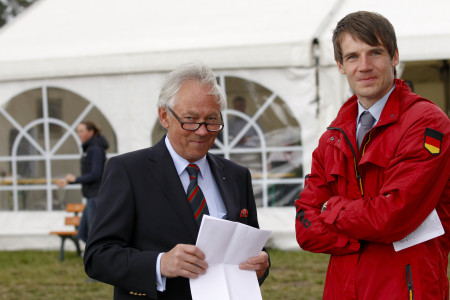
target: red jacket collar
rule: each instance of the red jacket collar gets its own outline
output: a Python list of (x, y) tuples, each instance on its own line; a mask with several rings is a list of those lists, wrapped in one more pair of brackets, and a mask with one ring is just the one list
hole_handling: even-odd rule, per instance
[[(400, 111), (414, 102), (420, 97), (410, 92), (409, 87), (400, 79), (394, 79), (395, 89), (391, 94), (381, 114), (380, 119), (377, 124), (376, 127), (392, 123), (397, 121)], [(346, 101), (339, 111), (337, 117), (330, 125), (330, 127), (338, 127), (344, 129), (348, 126), (353, 126), (356, 130), (356, 120), (358, 112), (357, 100), (357, 96), (354, 95)]]

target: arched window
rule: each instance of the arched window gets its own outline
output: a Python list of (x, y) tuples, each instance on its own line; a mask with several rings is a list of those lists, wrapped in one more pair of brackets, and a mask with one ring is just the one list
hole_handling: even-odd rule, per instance
[[(263, 207), (292, 205), (303, 187), (303, 150), (301, 139), (300, 125), (285, 102), (275, 93), (255, 82), (238, 77), (220, 76), (217, 81), (224, 89), (227, 95), (228, 103), (228, 108), (222, 112), (225, 126), (218, 136), (213, 147), (210, 152), (224, 157), (247, 167), (251, 172), (254, 191), (257, 205)], [(166, 132), (157, 120), (152, 135), (152, 144), (156, 143)]]
[(60, 88), (44, 87), (24, 92), (15, 97), (3, 106), (0, 106), (0, 133), (5, 142), (0, 144), (0, 210), (44, 210), (48, 211), (64, 209), (67, 202), (81, 202), (80, 185), (69, 185), (63, 189), (58, 189), (55, 184), (56, 180), (64, 177), (66, 173), (80, 174), (81, 143), (76, 133), (76, 127), (82, 120), (92, 120), (102, 129), (102, 133), (110, 143), (109, 156), (117, 151), (116, 137), (110, 124), (102, 114), (93, 104), (76, 94)]

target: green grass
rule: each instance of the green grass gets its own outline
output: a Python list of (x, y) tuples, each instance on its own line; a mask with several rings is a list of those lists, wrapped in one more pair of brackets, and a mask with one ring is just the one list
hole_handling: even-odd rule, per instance
[[(57, 251), (14, 251), (12, 252), (0, 252), (0, 300), (14, 300), (43, 299), (50, 300), (113, 299), (113, 287), (99, 282), (85, 282), (88, 278), (83, 269), (82, 259), (73, 252), (66, 252), (65, 260), (59, 263)], [(328, 261), (328, 255), (311, 253), (302, 251), (298, 252), (286, 252), (278, 250), (269, 250), (272, 264), (270, 275), (262, 286), (262, 294), (264, 299), (269, 300), (301, 300), (306, 299), (310, 300), (321, 299)]]
[(270, 250), (271, 268), (269, 276), (261, 287), (263, 299), (278, 300), (278, 299), (289, 300), (307, 300), (322, 299), (323, 289), (329, 256), (324, 254), (314, 254), (306, 251), (286, 252), (278, 250)]
[[(113, 288), (109, 285), (98, 282), (86, 282), (87, 276), (84, 272), (82, 259), (73, 252), (66, 252), (64, 261), (59, 263), (57, 251), (15, 251), (13, 252), (0, 252), (0, 300), (39, 299), (53, 300), (102, 299), (113, 299)], [(303, 252), (286, 252), (275, 250), (270, 250), (272, 265), (270, 276), (266, 280), (262, 287), (263, 298), (273, 300), (281, 299), (285, 300), (294, 299), (321, 299), (328, 257), (324, 255), (314, 254)]]
[(86, 283), (87, 276), (84, 272), (82, 259), (73, 252), (66, 252), (64, 262), (59, 262), (58, 258), (59, 252), (27, 251), (16, 251), (12, 252), (0, 252), (0, 300), (55, 299), (61, 300), (108, 299), (113, 299), (113, 288), (109, 285), (98, 283)]

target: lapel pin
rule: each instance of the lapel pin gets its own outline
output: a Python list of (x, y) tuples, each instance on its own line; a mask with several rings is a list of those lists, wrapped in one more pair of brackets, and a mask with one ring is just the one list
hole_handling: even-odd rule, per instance
[(248, 210), (246, 209), (242, 209), (240, 213), (240, 217), (242, 218), (243, 217), (248, 217)]

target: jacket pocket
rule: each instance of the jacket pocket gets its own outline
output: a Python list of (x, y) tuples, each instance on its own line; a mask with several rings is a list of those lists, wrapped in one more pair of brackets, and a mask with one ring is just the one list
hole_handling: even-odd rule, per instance
[(412, 277), (411, 265), (409, 264), (407, 265), (406, 266), (406, 280), (408, 291), (408, 300), (414, 300), (414, 293)]

